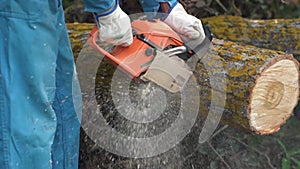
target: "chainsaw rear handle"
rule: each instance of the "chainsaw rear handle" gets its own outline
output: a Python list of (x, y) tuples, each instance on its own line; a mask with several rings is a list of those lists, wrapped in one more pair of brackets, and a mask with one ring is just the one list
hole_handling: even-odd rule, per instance
[(92, 47), (98, 52), (104, 55), (104, 57), (108, 57), (111, 61), (118, 65), (119, 65), (122, 63), (111, 54), (99, 46), (97, 43), (98, 34), (99, 34), (97, 25), (95, 25), (91, 31), (88, 37), (88, 40), (87, 40), (90, 46)]
[[(121, 60), (116, 57), (102, 48), (97, 44), (97, 39), (99, 35), (98, 27), (96, 24), (91, 31), (89, 35), (87, 40), (89, 45), (97, 51), (99, 53), (104, 55), (102, 56), (110, 61), (108, 62), (111, 62), (116, 66), (120, 65), (121, 70), (124, 70), (124, 72), (131, 76), (135, 77), (136, 73), (132, 68)], [(127, 48), (129, 47), (125, 47), (123, 48)]]

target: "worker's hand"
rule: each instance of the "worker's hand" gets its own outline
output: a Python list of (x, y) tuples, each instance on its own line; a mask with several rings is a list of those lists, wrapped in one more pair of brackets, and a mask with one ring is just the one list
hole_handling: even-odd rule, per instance
[(172, 8), (174, 9), (169, 9), (169, 13), (165, 20), (163, 21), (167, 24), (174, 30), (178, 33), (185, 36), (186, 37), (190, 40), (200, 38), (200, 39), (202, 42), (205, 38), (205, 34), (203, 29), (202, 22), (197, 18), (193, 16), (188, 14), (180, 3), (178, 3)]
[(122, 10), (119, 6), (120, 5), (116, 4), (117, 6), (111, 11), (106, 12), (106, 14), (95, 15), (97, 22), (99, 30), (99, 35), (100, 41), (103, 41), (116, 45), (128, 46), (132, 44), (133, 38), (131, 24), (129, 16), (124, 12)]

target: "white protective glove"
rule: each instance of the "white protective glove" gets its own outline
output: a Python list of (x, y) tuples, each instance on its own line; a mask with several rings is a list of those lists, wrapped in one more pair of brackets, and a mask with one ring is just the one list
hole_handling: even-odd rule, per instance
[(120, 8), (118, 4), (116, 4), (117, 6), (115, 10), (107, 15), (100, 15), (96, 16), (97, 21), (99, 30), (99, 35), (100, 41), (104, 41), (111, 44), (115, 45), (128, 46), (132, 44), (133, 40), (132, 30), (131, 26), (131, 22), (129, 16)]
[(199, 38), (201, 42), (202, 41), (205, 39), (205, 35), (202, 24), (201, 20), (193, 16), (188, 14), (180, 3), (178, 2), (169, 13), (167, 17), (164, 21), (169, 26), (178, 33), (186, 37), (190, 40)]

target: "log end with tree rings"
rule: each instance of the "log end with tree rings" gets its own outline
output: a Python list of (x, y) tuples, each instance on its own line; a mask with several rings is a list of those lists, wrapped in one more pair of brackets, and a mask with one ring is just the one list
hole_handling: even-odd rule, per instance
[(290, 55), (285, 55), (285, 56), (277, 58), (269, 63), (262, 71), (260, 75), (256, 80), (256, 83), (252, 91), (248, 113), (249, 123), (251, 129), (258, 134), (270, 134), (278, 131), (281, 125), (285, 123), (288, 118), (293, 114), (293, 108), (297, 105), (299, 96), (299, 72), (298, 63), (291, 59)]

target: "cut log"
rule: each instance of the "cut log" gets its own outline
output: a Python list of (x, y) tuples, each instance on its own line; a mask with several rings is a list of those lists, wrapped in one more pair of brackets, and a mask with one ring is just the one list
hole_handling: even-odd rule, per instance
[[(259, 48), (254, 46), (244, 45), (232, 42), (214, 39), (214, 44), (212, 50), (212, 55), (205, 57), (207, 65), (198, 63), (194, 73), (199, 83), (201, 100), (200, 107), (203, 116), (207, 114), (209, 106), (211, 103), (211, 87), (209, 74), (218, 72), (222, 66), (226, 77), (227, 86), (223, 89), (226, 91), (226, 99), (225, 110), (222, 119), (224, 123), (240, 128), (253, 131), (258, 134), (269, 134), (278, 131), (281, 125), (285, 123), (288, 118), (292, 115), (294, 108), (298, 102), (299, 90), (299, 68), (297, 60), (291, 55), (283, 52)], [(93, 24), (68, 24), (70, 36), (75, 54), (80, 50), (84, 43), (88, 31), (92, 28)], [(211, 67), (213, 72), (207, 72), (206, 67)], [(217, 88), (213, 90), (220, 91)]]
[[(220, 39), (248, 44), (263, 48), (266, 48), (275, 50), (284, 51), (288, 53), (293, 54), (296, 59), (300, 62), (300, 18), (290, 19), (282, 19), (260, 20), (253, 20), (240, 17), (236, 16), (216, 16), (218, 17), (203, 18), (202, 21), (208, 23), (215, 37)], [(295, 114), (300, 120), (300, 105), (299, 103), (295, 110)]]
[[(206, 60), (212, 71), (217, 72), (220, 66), (224, 68), (223, 70), (226, 75), (227, 85), (225, 89), (226, 93), (226, 99), (225, 110), (222, 118), (223, 122), (232, 125), (246, 129), (250, 129), (258, 134), (269, 134), (278, 131), (281, 125), (285, 123), (288, 118), (292, 115), (294, 109), (298, 102), (299, 90), (299, 67), (298, 62), (294, 59), (292, 55), (277, 51), (257, 48), (253, 46), (245, 45), (214, 39), (214, 45), (212, 49), (213, 55), (207, 56)], [(207, 82), (209, 73), (204, 72), (205, 64), (198, 64), (195, 71), (196, 76), (200, 87), (203, 93), (208, 93), (211, 87)], [(201, 102), (211, 104), (209, 97), (201, 96)], [(219, 90), (217, 87), (213, 90)]]

